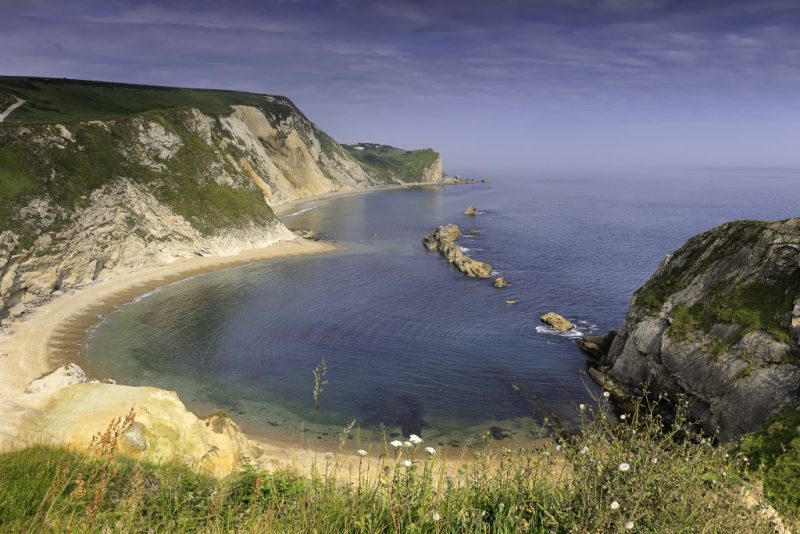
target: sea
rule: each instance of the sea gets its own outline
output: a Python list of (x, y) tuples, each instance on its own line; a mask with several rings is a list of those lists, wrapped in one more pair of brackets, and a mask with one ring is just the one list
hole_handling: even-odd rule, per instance
[[(346, 428), (363, 442), (419, 434), (429, 442), (456, 449), (486, 439), (521, 443), (547, 433), (554, 423), (574, 428), (580, 420), (579, 404), (597, 402), (599, 391), (586, 374), (588, 359), (575, 344), (578, 336), (602, 334), (620, 326), (633, 292), (647, 280), (664, 257), (692, 236), (727, 221), (742, 219), (778, 219), (800, 216), (800, 170), (767, 168), (659, 168), (604, 172), (560, 172), (491, 177), (491, 183), (378, 191), (306, 203), (282, 218), (291, 229), (312, 229), (337, 245), (337, 252), (239, 266), (197, 276), (144, 295), (106, 315), (87, 334), (81, 362), (95, 375), (125, 384), (155, 386), (176, 391), (187, 406), (201, 415), (222, 409), (251, 434), (309, 447), (330, 448)], [(498, 290), (487, 280), (468, 278), (421, 244), (423, 235), (446, 223), (458, 224), (465, 235), (458, 241), (467, 254), (490, 264), (510, 285)], [(552, 310), (576, 323), (577, 330), (562, 335), (541, 324), (539, 317)], [(464, 216), (467, 205), (476, 205), (479, 216)]]

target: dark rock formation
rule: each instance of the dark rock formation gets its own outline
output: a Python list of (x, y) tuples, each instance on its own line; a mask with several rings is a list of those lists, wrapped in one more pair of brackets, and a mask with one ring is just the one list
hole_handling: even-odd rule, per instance
[(496, 288), (503, 288), (508, 286), (508, 283), (504, 277), (496, 277), (492, 285)]
[(774, 222), (742, 221), (726, 224), (691, 238), (682, 248), (666, 257), (650, 280), (635, 293), (624, 321), (602, 363), (615, 381), (630, 388), (646, 386), (654, 393), (685, 394), (689, 402), (690, 416), (702, 422), (708, 431), (719, 429), (720, 439), (727, 440), (756, 429), (760, 423), (783, 406), (800, 404), (800, 218)]
[(465, 209), (464, 214), (464, 215), (471, 216), (476, 216), (479, 214), (478, 210), (474, 205), (470, 205)]
[(577, 341), (577, 344), (581, 350), (599, 360), (605, 358), (609, 351), (612, 343), (617, 333), (613, 330), (602, 336), (587, 336), (583, 337)]

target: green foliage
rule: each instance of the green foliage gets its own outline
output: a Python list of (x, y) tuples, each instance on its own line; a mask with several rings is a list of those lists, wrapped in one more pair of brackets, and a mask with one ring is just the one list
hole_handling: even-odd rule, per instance
[[(413, 150), (409, 151), (385, 145), (363, 143), (359, 145), (342, 145), (347, 151), (354, 158), (369, 172), (378, 177), (380, 181), (390, 183), (400, 181), (407, 183), (412, 183), (421, 181), (424, 171), (434, 163), (440, 155), (431, 149)], [(357, 149), (356, 146), (361, 146), (363, 150)]]
[(415, 447), (388, 452), (385, 445), (347, 466), (339, 454), (326, 455), (307, 479), (289, 471), (267, 473), (248, 467), (222, 480), (214, 480), (175, 466), (157, 466), (92, 454), (79, 455), (59, 449), (37, 447), (0, 455), (0, 531), (89, 531), (312, 532), (623, 532), (630, 521), (635, 532), (751, 532), (768, 530), (763, 517), (746, 507), (739, 493), (747, 484), (742, 460), (713, 445), (711, 440), (694, 434), (681, 415), (668, 429), (649, 408), (640, 406), (621, 422), (609, 414), (609, 406), (601, 400), (595, 408), (586, 408), (580, 433), (556, 447), (554, 442), (532, 443), (531, 448), (512, 451), (488, 445), (475, 452), (474, 461), (456, 467)]
[(179, 108), (197, 108), (208, 115), (231, 113), (230, 105), (249, 105), (259, 107), (281, 119), (294, 111), (294, 106), (289, 100), (282, 97), (267, 98), (263, 95), (233, 91), (149, 86), (103, 82), (46, 78), (0, 77), (0, 94), (14, 95), (27, 101), (5, 120), (11, 124), (22, 124), (81, 121), (124, 117), (149, 111)]
[(636, 291), (636, 304), (643, 307), (651, 313), (657, 313), (671, 295), (687, 287), (695, 277), (716, 263), (739, 252), (744, 248), (752, 246), (756, 243), (765, 223), (761, 221), (744, 220), (731, 222), (690, 238), (673, 256), (662, 272), (655, 275)]
[(800, 515), (800, 452), (800, 409), (792, 406), (783, 409), (763, 423), (758, 431), (745, 437), (740, 444), (740, 451), (749, 458), (751, 468), (763, 476), (765, 493), (791, 513)]

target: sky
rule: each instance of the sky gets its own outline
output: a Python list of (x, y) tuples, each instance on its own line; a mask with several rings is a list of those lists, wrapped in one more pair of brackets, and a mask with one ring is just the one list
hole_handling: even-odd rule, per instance
[(169, 0), (142, 2), (127, 0), (0, 0), (0, 74), (79, 78), (151, 84), (234, 89), (289, 96), (316, 124), (342, 142), (380, 142), (408, 148), (432, 147), (444, 154), (446, 170), (469, 175), (515, 174), (552, 169), (603, 169), (651, 166), (757, 166), (800, 167), (800, 0), (703, 1), (699, 0), (393, 0), (370, 2), (363, 0)]

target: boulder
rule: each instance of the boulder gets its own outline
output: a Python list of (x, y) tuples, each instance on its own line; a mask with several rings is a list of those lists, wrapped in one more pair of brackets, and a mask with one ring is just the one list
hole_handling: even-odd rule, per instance
[(474, 205), (470, 205), (465, 209), (464, 214), (464, 215), (471, 216), (476, 216), (479, 214), (478, 210)]
[(613, 330), (602, 336), (587, 336), (580, 338), (577, 342), (578, 347), (584, 352), (593, 357), (599, 360), (603, 359), (608, 353), (614, 338), (617, 333)]
[(552, 328), (560, 332), (565, 332), (574, 329), (576, 326), (563, 316), (553, 312), (548, 312), (540, 317), (540, 320)]
[(87, 382), (87, 378), (83, 370), (77, 365), (73, 363), (68, 363), (47, 374), (35, 379), (29, 383), (24, 391), (27, 394), (36, 394), (44, 392), (53, 392), (64, 387), (75, 384), (81, 384)]
[(508, 286), (508, 284), (505, 278), (503, 277), (498, 277), (494, 279), (493, 286), (496, 288), (503, 288)]

